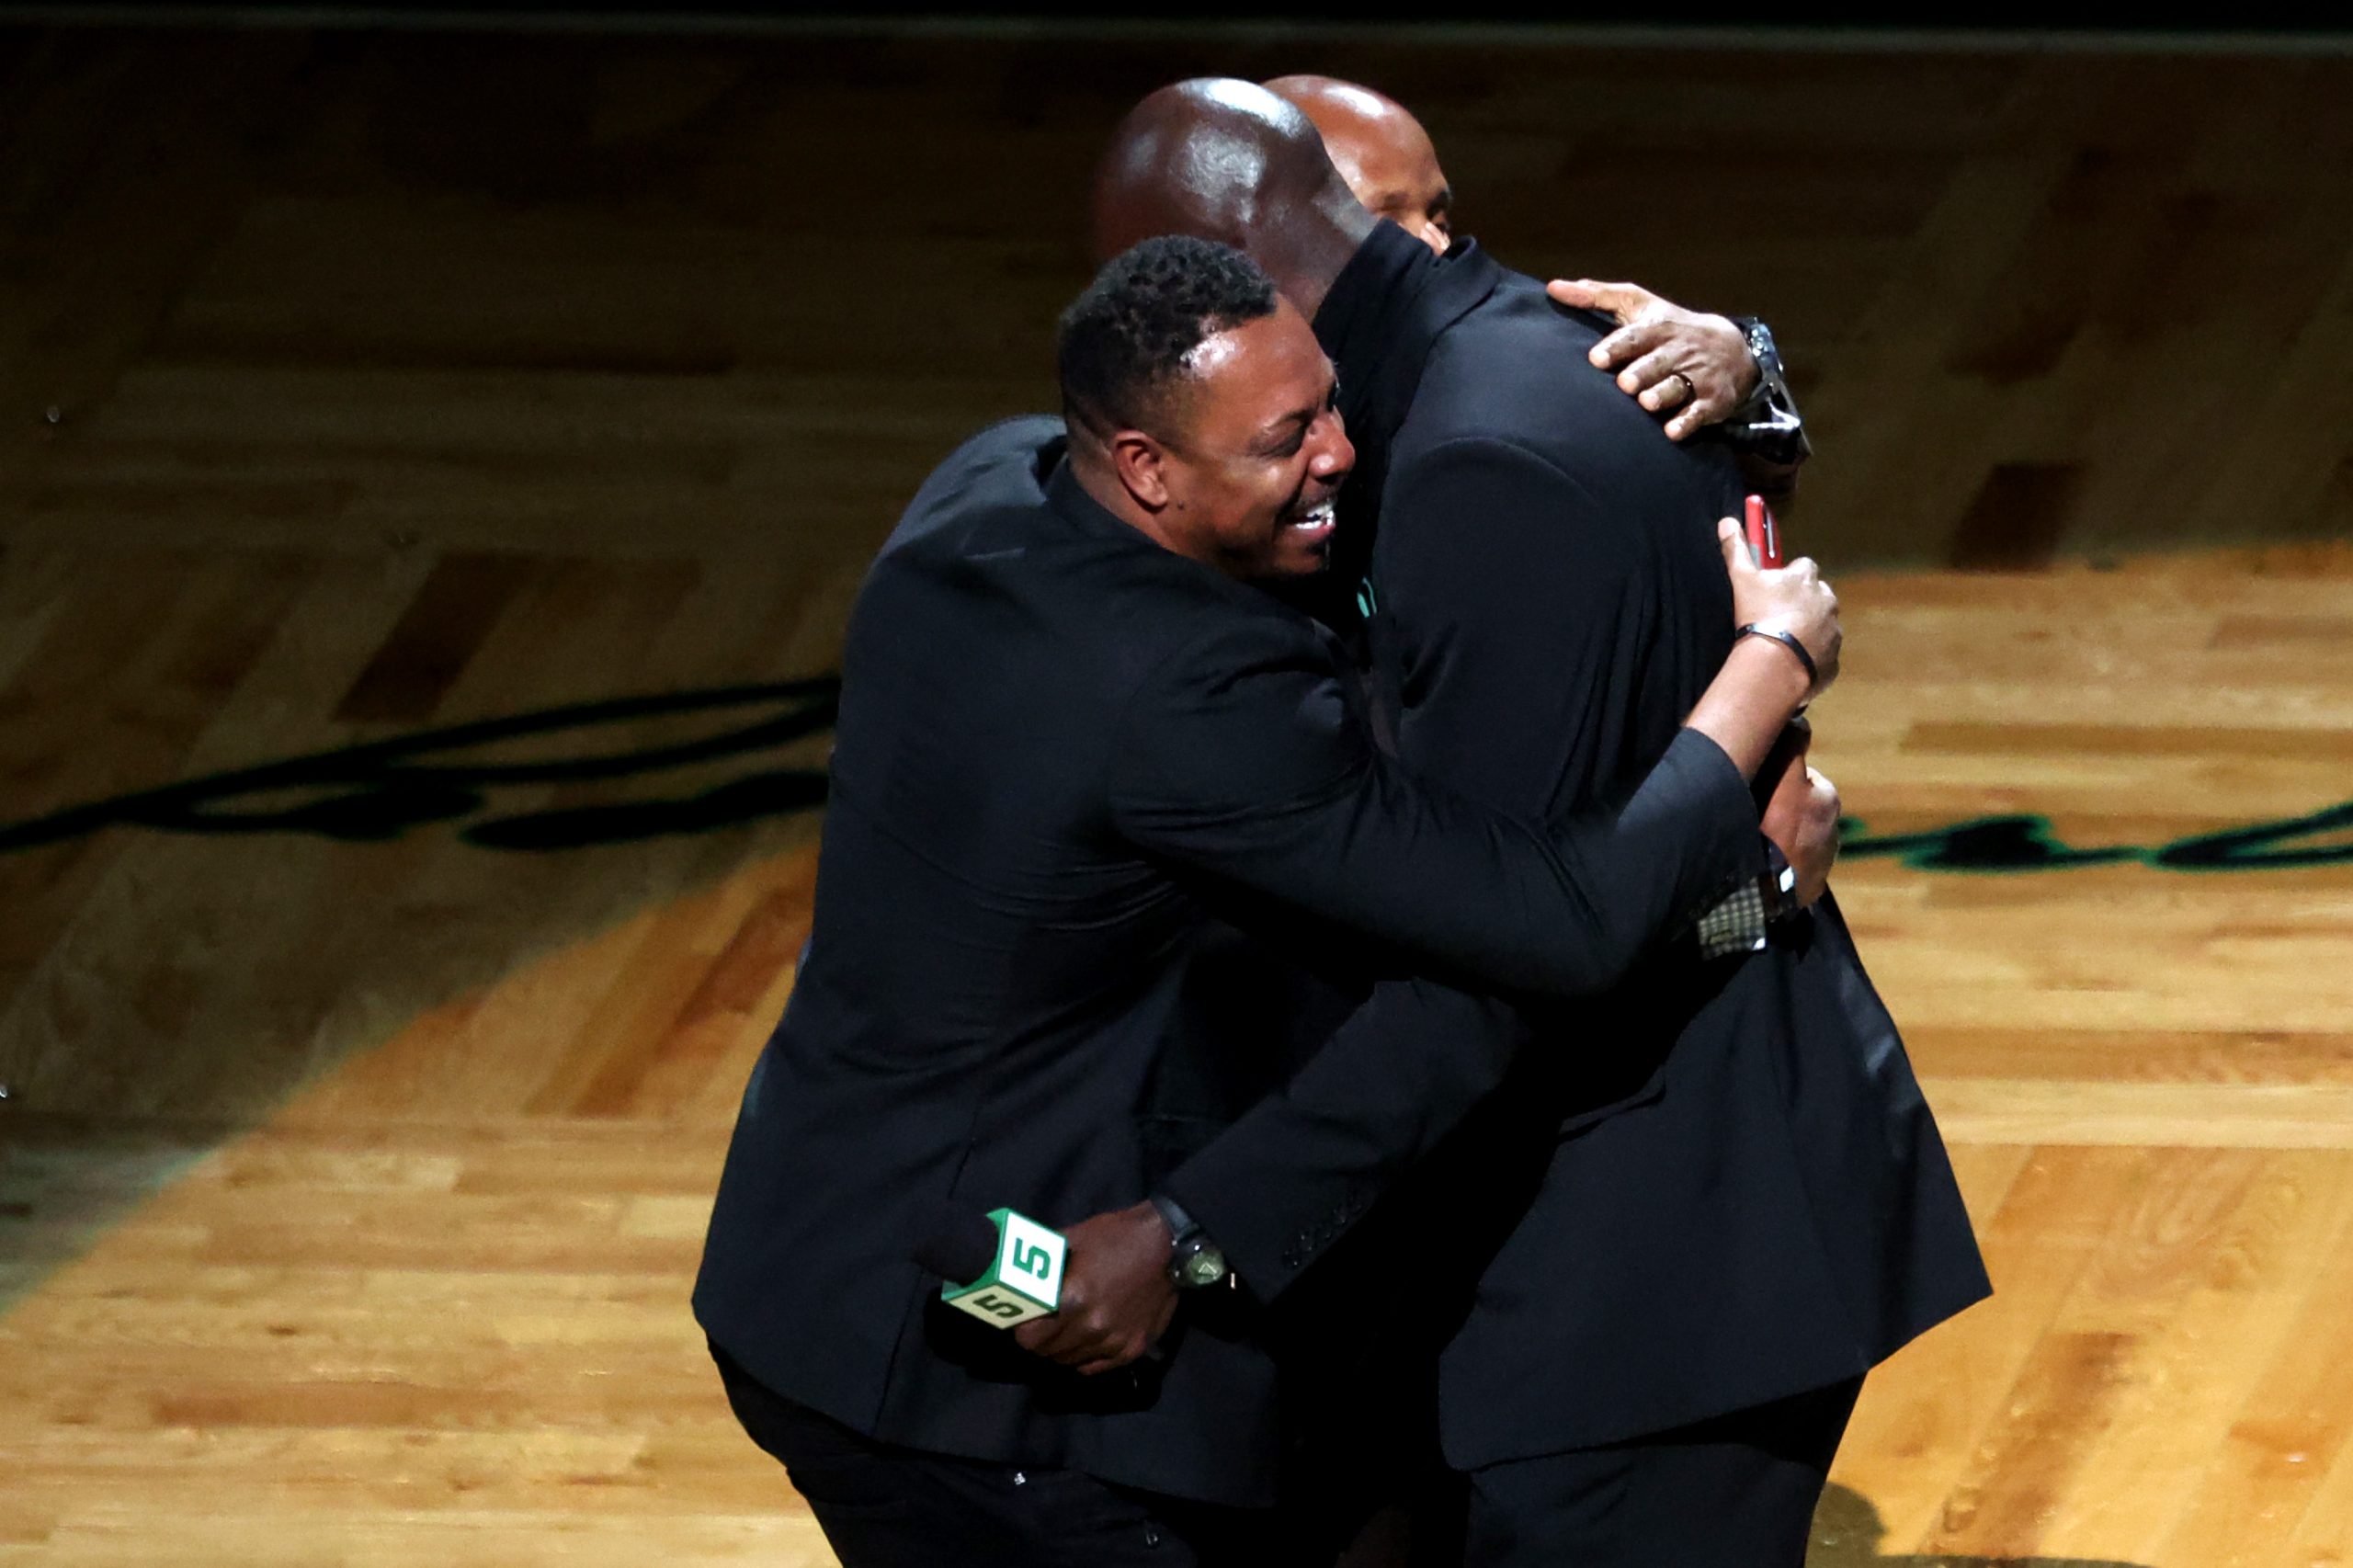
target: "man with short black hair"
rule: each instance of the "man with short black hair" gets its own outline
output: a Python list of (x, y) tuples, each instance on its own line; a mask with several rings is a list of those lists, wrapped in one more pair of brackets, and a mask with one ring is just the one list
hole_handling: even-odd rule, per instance
[[(1275, 315), (1281, 303), (1269, 279), (1244, 256), (1224, 247), (1170, 241), (1145, 244), (1115, 261), (1062, 317), (1058, 343), (1059, 371), (1077, 462), (1115, 472), (1122, 489), (1156, 499), (1138, 526), (1163, 546), (1245, 581), (1302, 577), (1320, 571), (1327, 560), (1341, 467), (1334, 473), (1295, 472), (1286, 460), (1299, 450), (1319, 410), (1299, 410), (1267, 430), (1233, 426), (1252, 411), (1245, 399), (1202, 399), (1191, 383), (1206, 367), (1192, 363), (1203, 345), (1190, 341), (1193, 322), (1208, 326), (1212, 340), (1237, 327)], [(1199, 447), (1153, 440), (1144, 432), (1171, 429), (1181, 416), (1201, 426), (1198, 446), (1276, 461), (1202, 461)], [(1322, 358), (1309, 334), (1288, 339), (1298, 353)]]
[[(1198, 240), (1165, 238), (1115, 258), (1065, 317), (1061, 346), (1073, 415), (1067, 459), (1051, 421), (1017, 421), (976, 437), (929, 478), (872, 569), (852, 615), (811, 938), (788, 1009), (746, 1086), (694, 1299), (738, 1416), (789, 1470), (848, 1568), (1297, 1564), (1269, 1510), (1279, 1463), (1263, 1314), (1244, 1290), (1198, 1289), (1176, 1312), (1169, 1225), (1141, 1198), (1162, 1154), (1142, 1119), (1148, 1081), (1168, 1048), (1275, 1054), (1291, 1048), (1294, 999), (1222, 915), (1304, 957), (1337, 937), (1469, 984), (1569, 996), (1608, 986), (1754, 867), (1757, 815), (1746, 788), (1789, 714), (1836, 671), (1836, 604), (1807, 565), (1757, 572), (1731, 531), (1721, 545), (1742, 613), (1771, 619), (1809, 651), (1816, 679), (1781, 645), (1741, 646), (1627, 801), (1586, 813), (1518, 822), (1411, 777), (1378, 750), (1327, 635), (1246, 580), (1313, 569), (1334, 494), (1356, 458), (1334, 407), (1334, 372), (1303, 318), (1245, 257)], [(941, 1206), (974, 1215), (1006, 1205), (1069, 1229), (1071, 1249), (1142, 1282), (1123, 1293), (1073, 1276), (1058, 1313), (1006, 1335), (947, 1309), (915, 1257)]]

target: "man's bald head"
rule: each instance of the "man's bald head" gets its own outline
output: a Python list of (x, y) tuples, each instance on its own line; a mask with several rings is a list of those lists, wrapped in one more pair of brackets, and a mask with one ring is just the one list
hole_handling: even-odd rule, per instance
[(1200, 77), (1151, 93), (1121, 121), (1098, 171), (1094, 201), (1094, 244), (1098, 258), (1120, 254), (1142, 239), (1168, 233), (1188, 234), (1232, 245), (1250, 255), (1302, 312), (1311, 315), (1372, 225), (1370, 219), (1330, 160), (1313, 123), (1295, 107), (1260, 86), (1235, 79)]
[(1322, 75), (1303, 74), (1275, 78), (1265, 87), (1303, 113), (1317, 128), (1327, 153), (1358, 201), (1379, 217), (1389, 218), (1442, 255), (1450, 243), (1452, 195), (1427, 131), (1404, 106), (1369, 87)]

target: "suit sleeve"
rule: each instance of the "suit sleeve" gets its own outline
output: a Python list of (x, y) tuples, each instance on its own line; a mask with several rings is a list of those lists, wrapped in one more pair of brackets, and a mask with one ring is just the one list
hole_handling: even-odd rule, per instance
[[(1461, 782), (1487, 803), (1541, 819), (1579, 770), (1579, 733), (1641, 644), (1648, 568), (1637, 537), (1558, 470), (1518, 449), (1484, 441), (1459, 443), (1399, 473), (1387, 507), (1393, 540), (1410, 547), (1388, 560), (1407, 705), (1398, 739), (1404, 760)], [(1500, 1083), (1529, 1032), (1511, 1005), (1423, 980), (1385, 983), (1293, 1078), (1172, 1174), (1164, 1187), (1216, 1240), (1255, 1294), (1273, 1299), (1371, 1207), (1374, 1200)], [(1727, 758), (1700, 734), (1681, 731), (1626, 809), (1625, 817), (1664, 812), (1698, 784), (1702, 748), (1721, 778), (1738, 779)], [(1742, 817), (1711, 893), (1759, 865), (1754, 809)], [(1548, 1026), (1546, 1049), (1605, 1051), (1607, 1039), (1577, 1040)], [(1625, 863), (1617, 873), (1655, 886), (1665, 863)], [(1530, 699), (1531, 681), (1561, 682), (1551, 707)], [(1665, 933), (1666, 903), (1649, 903), (1650, 937)], [(1548, 714), (1547, 733), (1528, 733), (1529, 711)]]
[(1649, 788), (1623, 805), (1547, 820), (1540, 812), (1515, 817), (1415, 776), (1376, 748), (1329, 653), (1304, 625), (1273, 615), (1237, 618), (1168, 659), (1128, 705), (1115, 739), (1108, 802), (1116, 829), (1144, 851), (1399, 950), (1416, 969), (1479, 988), (1570, 997), (1606, 989), (1625, 972), (1659, 933), (1687, 919), (1753, 861), (1756, 812), (1740, 773), (1714, 744), (1691, 733)]

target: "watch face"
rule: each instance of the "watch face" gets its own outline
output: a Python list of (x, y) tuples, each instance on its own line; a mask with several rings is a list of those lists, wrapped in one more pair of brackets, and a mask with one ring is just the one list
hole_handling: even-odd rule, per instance
[(1188, 1287), (1200, 1287), (1215, 1284), (1223, 1278), (1227, 1271), (1227, 1265), (1222, 1253), (1215, 1248), (1205, 1246), (1183, 1259), (1180, 1265), (1181, 1282)]

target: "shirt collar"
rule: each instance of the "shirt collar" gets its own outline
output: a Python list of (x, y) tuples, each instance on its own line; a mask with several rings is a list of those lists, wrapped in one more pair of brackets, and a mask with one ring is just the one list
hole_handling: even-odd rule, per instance
[(1053, 465), (1043, 488), (1049, 504), (1063, 519), (1091, 533), (1107, 533), (1116, 530), (1119, 535), (1131, 535), (1142, 540), (1142, 536), (1096, 501), (1077, 480), (1066, 449)]
[(1047, 477), (1044, 487), (1049, 508), (1067, 524), (1087, 536), (1110, 540), (1156, 561), (1177, 564), (1176, 570), (1184, 574), (1196, 574), (1242, 591), (1247, 590), (1212, 568), (1170, 550), (1105, 506), (1091, 494), (1078, 478), (1066, 450)]
[(1429, 350), (1442, 331), (1493, 293), (1504, 270), (1470, 238), (1460, 241), (1441, 258), (1392, 222), (1378, 222), (1331, 286), (1314, 317), (1313, 327), (1338, 376), (1341, 409), (1353, 440), (1384, 445), (1404, 416)]
[(1341, 526), (1334, 543), (1329, 583), (1320, 589), (1315, 611), (1335, 625), (1350, 622), (1358, 582), (1370, 565), (1392, 441), (1412, 406), (1426, 360), (1443, 332), (1490, 296), (1505, 276), (1505, 270), (1468, 238), (1457, 242), (1442, 258), (1385, 219), (1377, 224), (1335, 279), (1314, 318), (1313, 327), (1337, 374), (1340, 409), (1358, 459), (1341, 495)]

